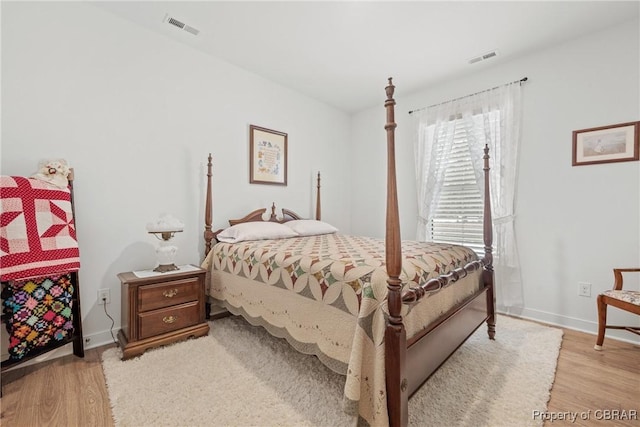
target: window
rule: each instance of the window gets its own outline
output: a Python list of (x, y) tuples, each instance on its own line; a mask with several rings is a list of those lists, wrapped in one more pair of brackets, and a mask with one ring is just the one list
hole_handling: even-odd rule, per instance
[[(464, 119), (454, 119), (452, 124), (455, 129), (450, 156), (442, 161), (447, 163), (438, 203), (429, 224), (433, 242), (449, 243), (465, 245), (473, 249), (478, 254), (484, 254), (483, 227), (483, 199), (477, 179), (474, 171), (470, 149), (470, 142), (484, 146), (484, 123), (474, 117), (472, 130), (465, 124)], [(437, 147), (441, 154), (442, 147)]]
[(485, 145), (489, 146), (490, 165), (491, 205), (495, 238), (493, 242), (493, 262), (496, 278), (495, 282), (500, 288), (496, 298), (498, 306), (504, 308), (515, 307), (522, 304), (521, 281), (514, 223), (518, 165), (518, 154), (521, 136), (522, 108), (521, 84), (508, 84), (429, 106), (416, 117), (416, 128), (414, 144), (418, 209), (416, 236), (418, 241), (433, 241), (454, 243), (473, 248), (481, 257), (484, 252), (483, 207), (484, 192), (483, 153)]

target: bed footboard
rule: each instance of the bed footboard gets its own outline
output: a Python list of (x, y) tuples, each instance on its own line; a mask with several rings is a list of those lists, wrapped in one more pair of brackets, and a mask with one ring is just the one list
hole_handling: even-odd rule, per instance
[(448, 313), (439, 321), (435, 322), (421, 339), (409, 344), (407, 351), (407, 359), (406, 368), (408, 379), (408, 392), (410, 396), (456, 351), (469, 336), (488, 319), (487, 302), (487, 288), (479, 291), (463, 305)]

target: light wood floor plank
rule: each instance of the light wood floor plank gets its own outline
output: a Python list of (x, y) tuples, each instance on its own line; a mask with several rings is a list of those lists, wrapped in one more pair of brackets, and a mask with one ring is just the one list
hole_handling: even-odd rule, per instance
[(3, 373), (2, 375), (1, 424), (8, 427), (73, 426), (83, 427), (88, 426), (113, 426), (112, 415), (101, 363), (101, 354), (109, 345), (100, 348), (87, 350), (83, 359), (70, 355), (53, 360)]
[[(565, 330), (554, 384), (548, 406), (548, 413), (572, 413), (577, 415), (577, 420), (573, 422), (569, 420), (563, 421), (545, 422), (545, 427), (571, 426), (606, 427), (636, 427), (640, 426), (640, 347), (626, 343), (605, 338), (603, 351), (594, 351), (595, 336), (571, 330)], [(638, 412), (634, 419), (607, 420), (603, 411), (613, 409), (629, 411), (634, 410)], [(586, 419), (582, 420), (583, 415)]]

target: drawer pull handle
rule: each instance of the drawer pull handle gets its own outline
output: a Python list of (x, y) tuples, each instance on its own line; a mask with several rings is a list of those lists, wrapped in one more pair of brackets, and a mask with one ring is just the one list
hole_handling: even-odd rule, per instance
[(170, 324), (175, 322), (176, 320), (177, 322), (177, 316), (166, 316), (161, 320), (165, 323)]
[(172, 290), (167, 290), (163, 292), (163, 296), (169, 298), (171, 298), (177, 295), (178, 293), (178, 289), (170, 289)]

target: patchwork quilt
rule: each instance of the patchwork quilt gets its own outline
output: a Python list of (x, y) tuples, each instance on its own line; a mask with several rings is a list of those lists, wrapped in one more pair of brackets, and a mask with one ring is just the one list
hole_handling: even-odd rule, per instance
[(79, 255), (74, 218), (73, 219), (70, 191), (32, 178), (0, 176), (0, 281), (17, 280), (54, 275), (78, 270), (80, 266)]
[[(388, 311), (384, 240), (337, 234), (326, 234), (316, 236), (216, 244), (202, 265), (209, 270), (208, 294), (235, 314), (241, 314), (252, 323), (263, 326), (273, 334), (287, 339), (291, 345), (303, 353), (314, 354), (330, 368), (346, 376), (344, 395), (345, 410), (360, 417), (367, 425), (388, 425), (384, 365), (384, 334)], [(403, 263), (401, 278), (405, 287), (415, 286), (478, 259), (471, 249), (462, 246), (406, 241), (402, 243)], [(455, 284), (429, 296), (416, 305), (402, 308), (408, 338), (479, 289), (481, 272), (476, 271)]]
[(8, 352), (11, 360), (19, 360), (25, 356), (34, 349), (44, 347), (51, 343), (63, 340), (71, 335), (73, 330), (72, 297), (74, 290), (69, 274), (64, 275), (21, 281), (11, 281), (5, 284), (2, 294), (3, 302), (3, 313), (6, 320), (6, 325), (9, 336)]

